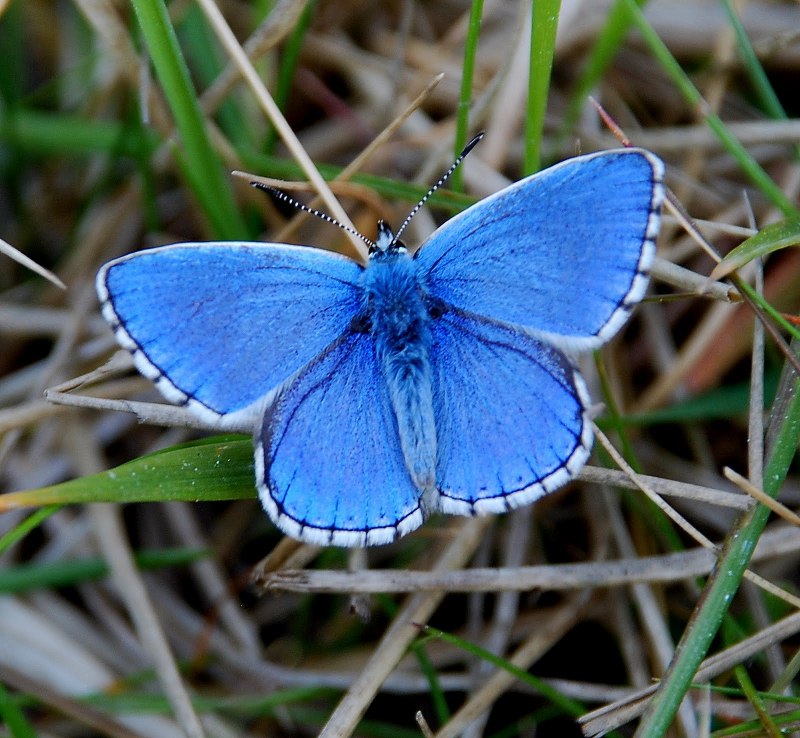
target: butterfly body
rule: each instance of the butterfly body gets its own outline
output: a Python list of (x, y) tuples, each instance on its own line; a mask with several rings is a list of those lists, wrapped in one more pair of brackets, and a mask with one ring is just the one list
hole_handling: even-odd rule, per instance
[(588, 459), (592, 443), (588, 393), (572, 358), (574, 352), (598, 347), (618, 331), (646, 290), (663, 196), (663, 163), (648, 151), (627, 149), (577, 157), (516, 183), (449, 219), (411, 256), (384, 226), (366, 267), (330, 252), (282, 244), (192, 243), (157, 248), (125, 256), (106, 264), (98, 273), (97, 288), (105, 317), (139, 368), (172, 401), (183, 405), (214, 427), (253, 430), (255, 441), (255, 475), (260, 498), (272, 520), (287, 534), (318, 545), (361, 546), (386, 543), (415, 529), (433, 512), (468, 515), (503, 512), (535, 500), (573, 479)]
[(423, 507), (435, 509), (435, 502), (430, 498), (436, 494), (436, 433), (433, 406), (432, 370), (430, 360), (431, 316), (415, 263), (403, 245), (376, 251), (372, 254), (363, 276), (365, 315), (363, 322), (369, 326), (369, 335), (388, 390), (406, 467), (420, 493)]

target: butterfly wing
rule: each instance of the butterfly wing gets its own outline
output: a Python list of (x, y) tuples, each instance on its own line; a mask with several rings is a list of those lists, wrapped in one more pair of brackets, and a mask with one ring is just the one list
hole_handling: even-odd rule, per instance
[(524, 505), (560, 487), (576, 475), (589, 457), (593, 437), (584, 412), (589, 399), (581, 376), (561, 351), (518, 330), (478, 318), (452, 309), (432, 323), (431, 363), (434, 371), (434, 410), (437, 426), (437, 482), (440, 510), (453, 514), (498, 513)]
[(623, 325), (634, 304), (644, 296), (653, 259), (663, 194), (663, 163), (651, 153), (637, 149), (621, 149), (573, 158), (516, 183), (455, 216), (438, 229), (416, 254), (422, 273), (427, 273), (427, 291), (452, 306), (498, 321), (516, 324), (562, 347), (572, 349), (592, 349), (607, 340)]
[(141, 251), (115, 260), (105, 265), (97, 275), (97, 289), (104, 316), (115, 331), (119, 343), (132, 352), (139, 371), (154, 382), (168, 400), (186, 406), (207, 422), (224, 427), (249, 426), (259, 416), (262, 397), (321, 351), (345, 331), (361, 302), (356, 285), (363, 268), (345, 257), (315, 249), (277, 244), (237, 243), (187, 243)]
[(387, 543), (419, 526), (423, 520), (419, 495), (405, 466), (388, 389), (375, 354), (374, 343), (368, 334), (351, 332), (341, 337), (289, 380), (276, 393), (266, 408), (261, 431), (256, 438), (255, 467), (260, 500), (273, 521), (288, 535), (318, 545), (361, 546)]

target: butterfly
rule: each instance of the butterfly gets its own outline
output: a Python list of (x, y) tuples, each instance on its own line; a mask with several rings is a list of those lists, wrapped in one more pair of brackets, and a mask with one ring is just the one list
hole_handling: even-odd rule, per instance
[(239, 242), (183, 243), (140, 251), (114, 260), (101, 267), (96, 282), (103, 315), (140, 370), (167, 398), (216, 428), (254, 428), (256, 486), (265, 511), (284, 533), (313, 544), (355, 547), (385, 544), (417, 528), (433, 512), (467, 515), (505, 512), (538, 499), (573, 479), (589, 458), (593, 438), (587, 413), (590, 397), (573, 360), (575, 353), (596, 348), (617, 333), (647, 289), (664, 194), (662, 161), (646, 150), (627, 148), (575, 157), (513, 184), (446, 221), (413, 254), (383, 222), (366, 266), (329, 251), (287, 244)]

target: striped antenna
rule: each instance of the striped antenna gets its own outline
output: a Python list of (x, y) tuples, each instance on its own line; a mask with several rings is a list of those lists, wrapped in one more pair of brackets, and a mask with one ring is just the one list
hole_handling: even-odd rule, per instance
[(484, 136), (484, 132), (480, 132), (474, 138), (469, 141), (454, 162), (440, 178), (428, 191), (410, 212), (395, 234), (392, 243), (394, 246), (399, 240), (401, 235), (415, 215), (436, 190), (438, 190), (447, 180), (470, 152)]
[(354, 229), (341, 223), (332, 217), (325, 213), (316, 209), (306, 206), (281, 190), (257, 181), (250, 181), (252, 187), (265, 191), (271, 194), (279, 200), (288, 204), (302, 211), (315, 216), (357, 237), (365, 243), (371, 251), (376, 248), (375, 243)]

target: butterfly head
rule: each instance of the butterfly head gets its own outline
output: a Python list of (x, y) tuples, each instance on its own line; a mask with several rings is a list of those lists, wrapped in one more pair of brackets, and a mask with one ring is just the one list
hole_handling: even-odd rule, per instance
[(407, 248), (404, 242), (398, 239), (391, 227), (385, 221), (381, 220), (378, 223), (378, 234), (375, 240), (370, 246), (370, 258), (374, 258), (380, 256), (407, 254)]

